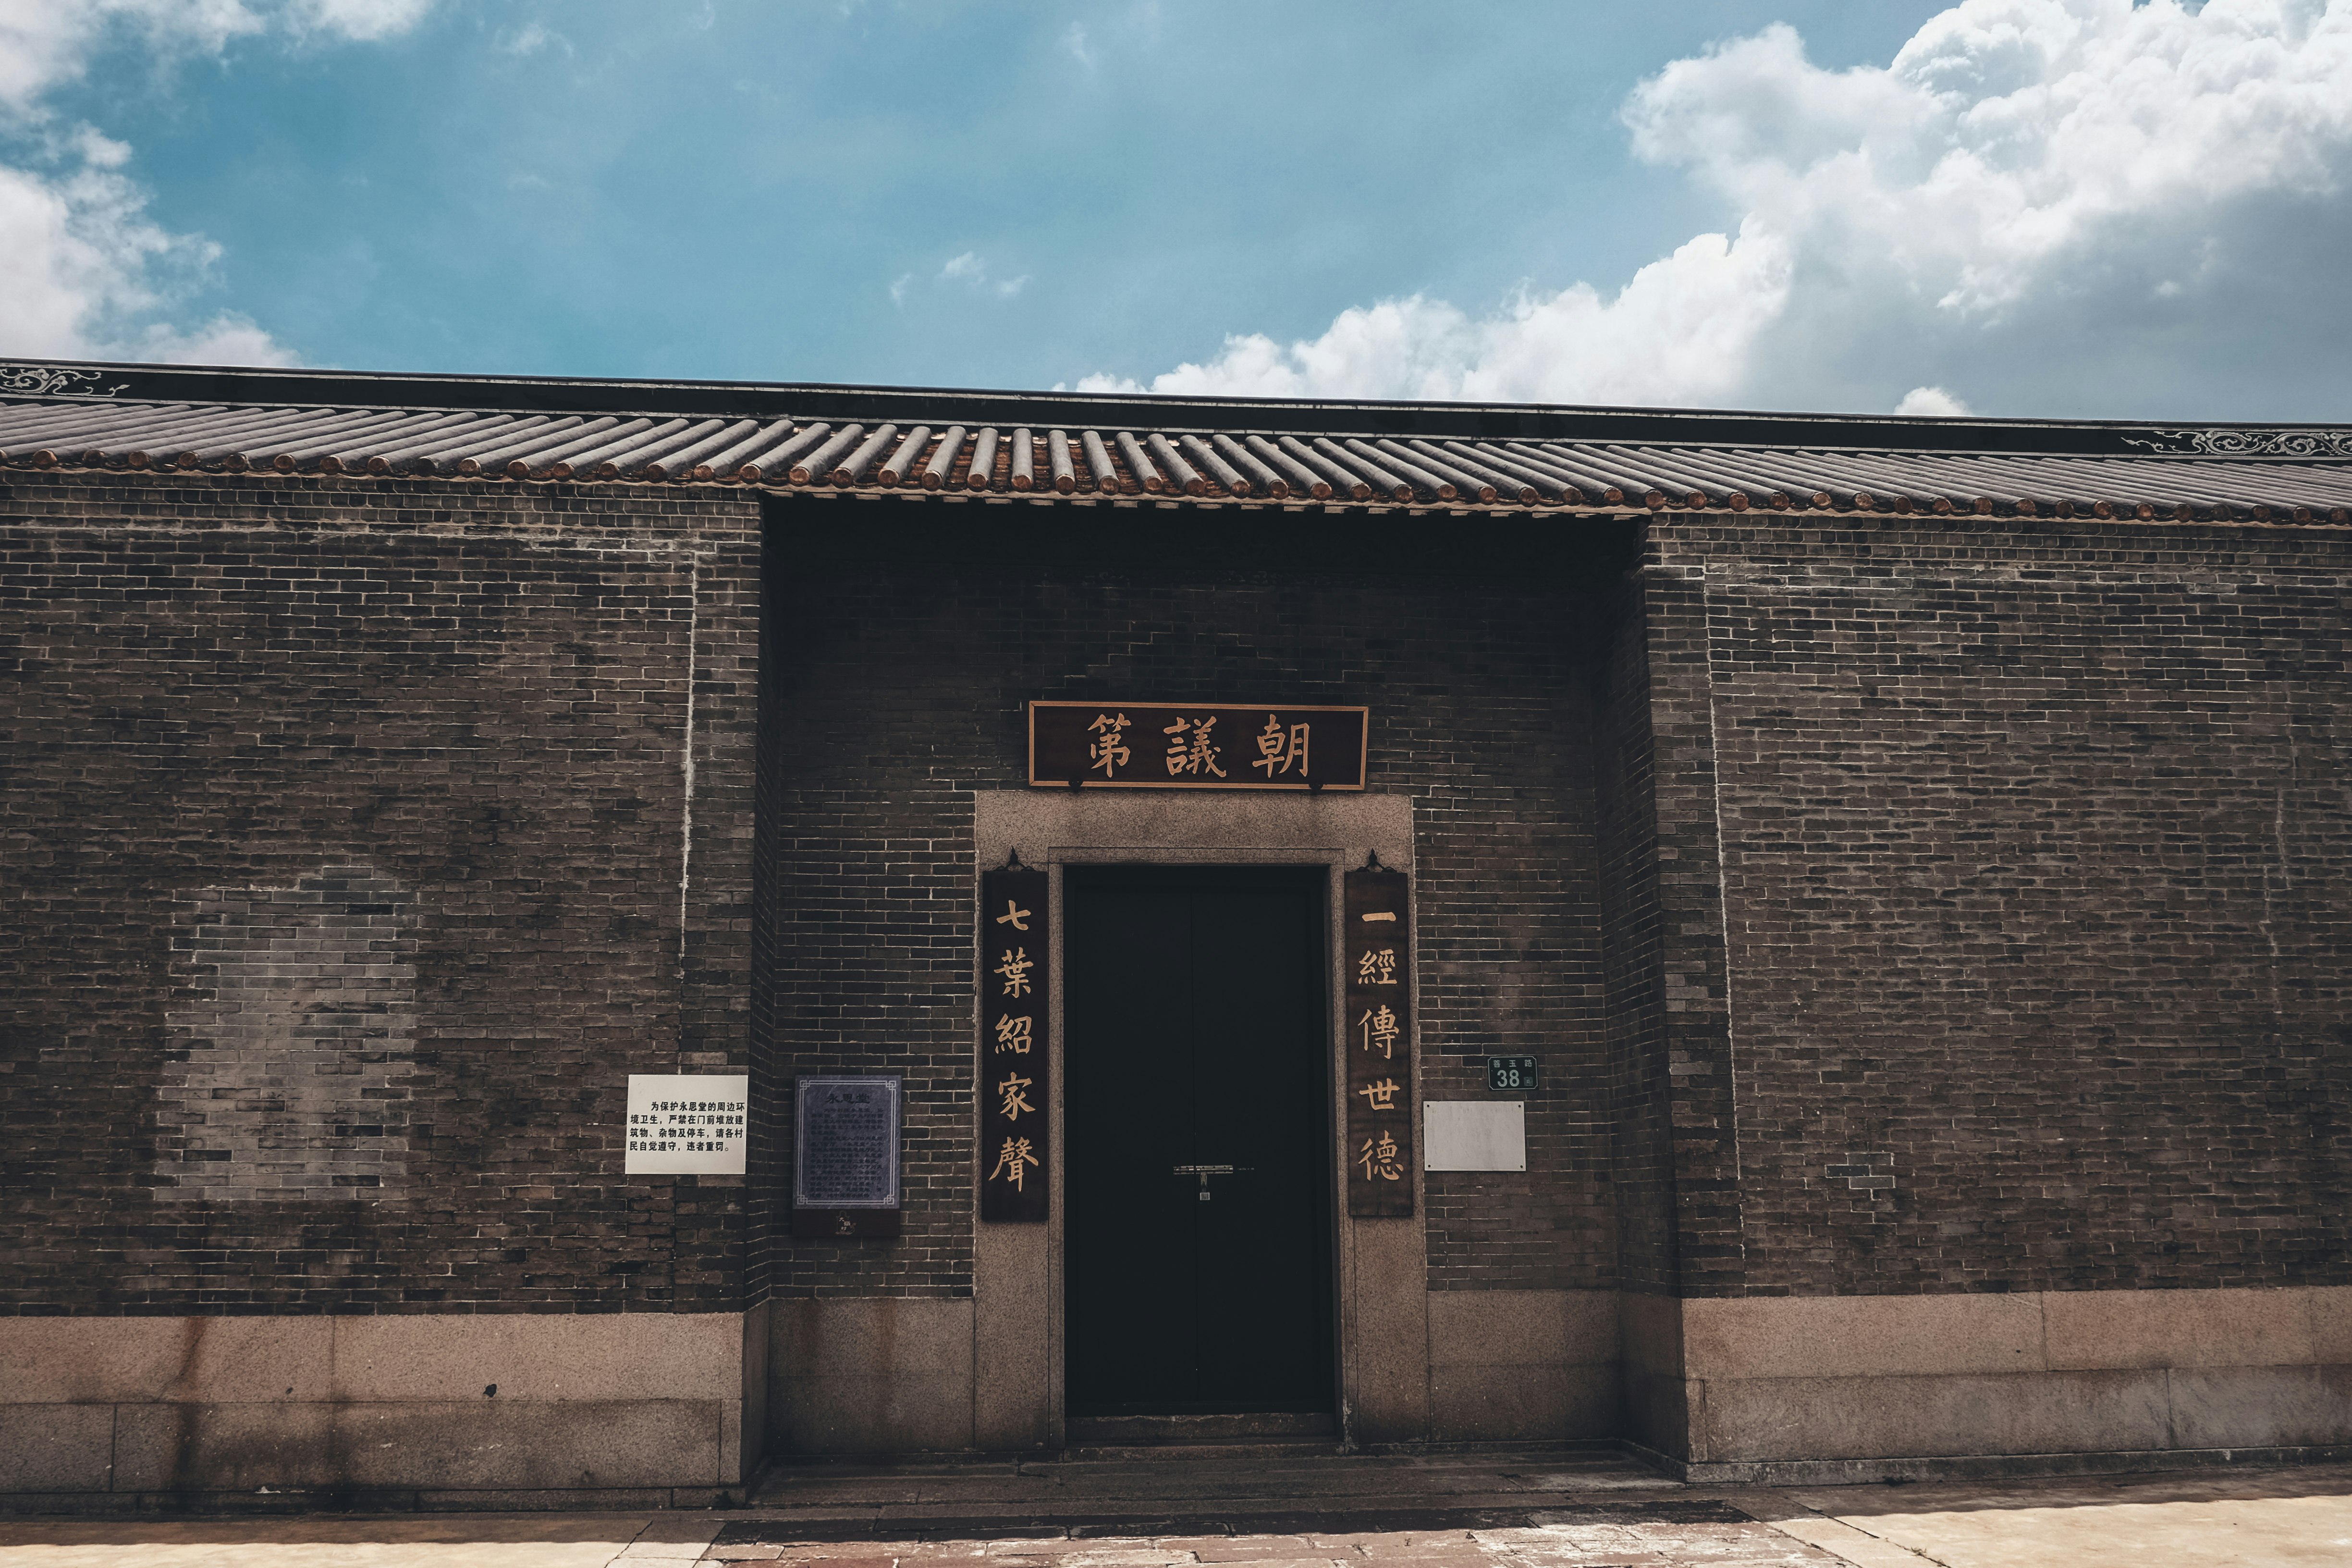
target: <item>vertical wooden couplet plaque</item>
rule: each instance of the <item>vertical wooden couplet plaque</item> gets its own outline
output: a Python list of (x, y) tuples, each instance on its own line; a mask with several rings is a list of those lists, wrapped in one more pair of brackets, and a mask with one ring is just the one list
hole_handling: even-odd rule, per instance
[(1049, 880), (1045, 871), (1022, 868), (983, 872), (981, 881), (981, 999), (976, 1081), (981, 1100), (979, 1165), (982, 1220), (995, 1222), (1044, 1222), (1048, 1217), (1049, 1170)]
[(1344, 1002), (1342, 1023), (1347, 1063), (1349, 1214), (1358, 1217), (1410, 1216), (1413, 1212), (1413, 1042), (1412, 1034), (1410, 933), (1407, 875), (1394, 870), (1365, 869), (1344, 874)]

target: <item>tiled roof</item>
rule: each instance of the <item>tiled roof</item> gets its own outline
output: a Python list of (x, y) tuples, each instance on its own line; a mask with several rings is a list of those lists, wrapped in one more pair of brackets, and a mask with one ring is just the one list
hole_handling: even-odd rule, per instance
[[(9, 468), (239, 471), (495, 481), (747, 486), (866, 493), (904, 491), (1030, 498), (1122, 496), (1250, 506), (1332, 505), (1474, 510), (1771, 510), (2352, 522), (2352, 432), (2308, 427), (2193, 429), (1984, 422), (1984, 449), (1968, 450), (1970, 421), (1920, 422), (1912, 446), (1901, 422), (1812, 416), (1643, 415), (1634, 411), (1526, 411), (1538, 434), (1462, 431), (1465, 412), (1488, 427), (1515, 422), (1456, 405), (1234, 405), (818, 388), (769, 389), (728, 411), (702, 392), (675, 413), (530, 407), (517, 383), (483, 381), (485, 407), (384, 402), (383, 385), (255, 375), (257, 390), (365, 391), (370, 401), (172, 399), (173, 374), (209, 389), (240, 373), (172, 373), (123, 366), (123, 374), (163, 381), (162, 395), (126, 397), (86, 371), (0, 367), (0, 385), (52, 394), (0, 400), (0, 463)], [(604, 400), (662, 390), (648, 384), (602, 384)], [(1070, 416), (1106, 411), (1131, 416), (1119, 423)]]

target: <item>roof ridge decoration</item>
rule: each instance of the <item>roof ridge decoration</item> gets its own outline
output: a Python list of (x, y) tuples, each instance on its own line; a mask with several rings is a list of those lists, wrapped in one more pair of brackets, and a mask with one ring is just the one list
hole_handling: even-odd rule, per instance
[(2309, 458), (2352, 458), (2352, 429), (2267, 429), (2206, 428), (2202, 429), (2156, 429), (2153, 439), (2125, 437), (2125, 444), (2158, 453), (2222, 457), (2260, 457)]
[(110, 397), (128, 389), (128, 382), (109, 386), (97, 385), (102, 379), (99, 372), (88, 369), (41, 365), (0, 365), (0, 393), (19, 393), (37, 396), (67, 395)]

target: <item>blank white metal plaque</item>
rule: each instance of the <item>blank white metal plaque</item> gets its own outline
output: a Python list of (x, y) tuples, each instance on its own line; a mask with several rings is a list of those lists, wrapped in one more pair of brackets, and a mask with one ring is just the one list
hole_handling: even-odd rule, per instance
[(1524, 1172), (1527, 1168), (1523, 1100), (1478, 1100), (1475, 1101), (1427, 1101), (1423, 1102), (1425, 1168), (1431, 1171)]

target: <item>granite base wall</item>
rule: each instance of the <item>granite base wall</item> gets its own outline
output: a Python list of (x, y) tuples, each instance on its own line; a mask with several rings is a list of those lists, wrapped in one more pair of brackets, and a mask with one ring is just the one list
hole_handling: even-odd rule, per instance
[(1776, 1479), (1769, 1467), (1856, 1461), (2320, 1449), (2352, 1443), (2352, 1287), (2005, 1293), (1958, 1296), (1702, 1299), (1629, 1298), (1625, 1304), (1628, 1430), (1636, 1441), (1711, 1479)]
[[(0, 1492), (13, 1510), (352, 1505), (378, 1507), (707, 1506), (737, 1498), (765, 1451), (802, 1455), (977, 1451), (997, 1447), (981, 1428), (970, 1300), (842, 1297), (786, 1301), (746, 1314), (0, 1320)], [(1700, 1480), (1868, 1479), (2000, 1462), (2029, 1469), (2187, 1462), (2224, 1451), (2285, 1458), (2352, 1447), (2352, 1288), (1675, 1300), (1596, 1291), (1426, 1292), (1423, 1428), (1384, 1441), (1549, 1442), (1625, 1436)]]
[(762, 1454), (768, 1334), (765, 1308), (747, 1313), (551, 1315), (74, 1318), (0, 1318), (0, 1493), (16, 1510), (210, 1506), (583, 1507), (634, 1498), (628, 1506), (709, 1505), (739, 1495)]
[[(1041, 1390), (995, 1387), (1021, 1369), (979, 1355), (973, 1300), (849, 1297), (777, 1301), (771, 1319), (770, 1448), (779, 1454), (842, 1456), (1052, 1447), (1048, 1420), (1009, 1428), (1004, 1412), (1010, 1405), (1044, 1406)], [(1609, 1438), (1622, 1430), (1614, 1293), (1574, 1290), (1419, 1291), (1387, 1295), (1375, 1314), (1382, 1326), (1402, 1326), (1417, 1343), (1403, 1347), (1390, 1334), (1381, 1344), (1402, 1375), (1379, 1380), (1377, 1408), (1350, 1424), (1360, 1442), (1548, 1442)]]

